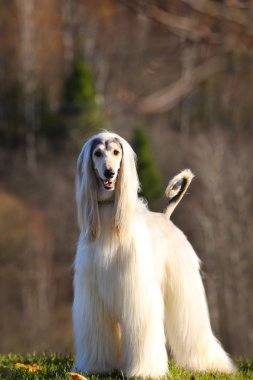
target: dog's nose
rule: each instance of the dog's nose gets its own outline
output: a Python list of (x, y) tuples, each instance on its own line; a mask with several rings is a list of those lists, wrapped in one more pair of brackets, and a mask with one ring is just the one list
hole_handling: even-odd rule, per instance
[(104, 174), (107, 179), (110, 179), (114, 176), (115, 172), (111, 169), (105, 169)]

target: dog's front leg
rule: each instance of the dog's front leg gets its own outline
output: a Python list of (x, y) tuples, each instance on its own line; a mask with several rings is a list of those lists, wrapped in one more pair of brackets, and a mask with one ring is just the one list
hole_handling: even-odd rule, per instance
[(156, 284), (152, 284), (152, 280), (149, 279), (143, 287), (136, 283), (129, 296), (125, 301), (124, 310), (121, 323), (122, 335), (122, 353), (121, 368), (124, 374), (130, 377), (135, 376), (158, 378), (165, 375), (167, 371), (167, 354), (165, 346), (165, 338), (163, 322), (163, 301), (161, 293)]
[(103, 373), (109, 373), (113, 371), (117, 368), (117, 363), (119, 354), (118, 350), (119, 346), (118, 339), (118, 326), (116, 322), (111, 319), (100, 298), (97, 293), (96, 289), (91, 283), (89, 274), (84, 271), (75, 272), (74, 281), (73, 322), (76, 354), (75, 369), (88, 374)]

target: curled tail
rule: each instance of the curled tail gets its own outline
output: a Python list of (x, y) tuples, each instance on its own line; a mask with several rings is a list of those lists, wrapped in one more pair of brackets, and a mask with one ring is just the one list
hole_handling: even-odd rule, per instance
[(182, 199), (194, 176), (190, 169), (186, 169), (184, 170), (174, 177), (172, 179), (169, 183), (165, 191), (165, 194), (169, 201), (168, 205), (164, 212), (169, 218), (177, 205), (181, 200)]

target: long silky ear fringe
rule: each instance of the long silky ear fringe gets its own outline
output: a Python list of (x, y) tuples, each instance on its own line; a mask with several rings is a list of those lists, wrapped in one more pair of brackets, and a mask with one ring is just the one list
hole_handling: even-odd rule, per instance
[(114, 206), (114, 225), (119, 237), (121, 242), (125, 242), (129, 239), (129, 235), (131, 228), (133, 215), (135, 210), (138, 197), (139, 181), (136, 168), (136, 159), (135, 154), (130, 145), (123, 139), (118, 136), (118, 138), (123, 150), (123, 155), (121, 165), (117, 182), (116, 186)]
[(77, 164), (76, 191), (76, 200), (77, 204), (78, 218), (80, 229), (88, 241), (94, 241), (99, 236), (100, 232), (100, 221), (98, 209), (97, 196), (97, 185), (93, 169), (92, 169), (90, 153), (94, 139), (90, 139), (92, 140), (87, 141), (82, 150), (79, 156)]
[(194, 177), (194, 175), (191, 171), (190, 169), (186, 169), (184, 170), (174, 177), (172, 179), (167, 186), (165, 192), (166, 197), (170, 200), (167, 207), (165, 211), (166, 216), (170, 217), (176, 207), (179, 203), (183, 197), (191, 182)]

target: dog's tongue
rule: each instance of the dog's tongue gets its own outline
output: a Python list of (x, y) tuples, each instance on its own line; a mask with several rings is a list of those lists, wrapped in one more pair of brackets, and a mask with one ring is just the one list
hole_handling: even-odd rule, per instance
[(108, 180), (105, 180), (104, 183), (104, 185), (109, 186), (113, 185), (112, 184), (112, 181)]

